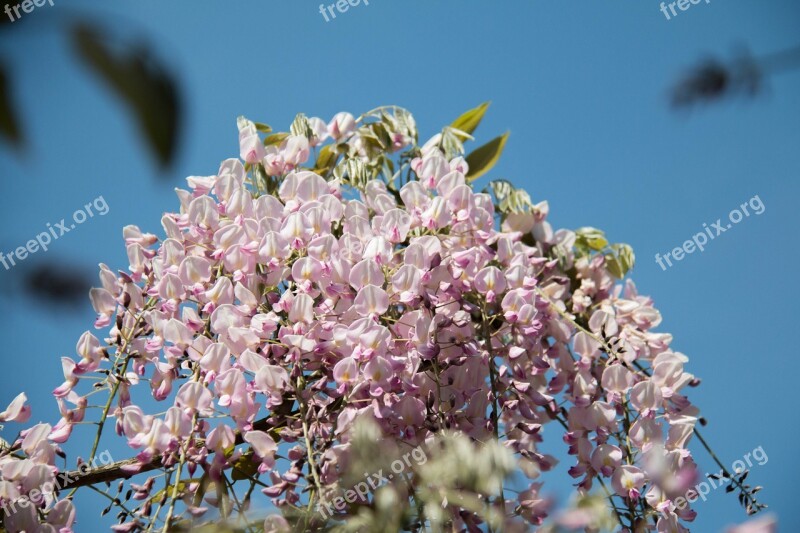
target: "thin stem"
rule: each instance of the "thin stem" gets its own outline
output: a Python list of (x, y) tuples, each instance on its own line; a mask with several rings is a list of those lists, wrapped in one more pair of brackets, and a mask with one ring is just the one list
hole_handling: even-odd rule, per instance
[[(492, 347), (492, 338), (490, 334), (487, 319), (486, 305), (484, 303), (482, 311), (482, 333), (489, 359), (490, 380), (492, 399), (492, 409), (491, 413), (494, 437), (496, 441), (499, 441), (499, 416), (498, 391), (496, 381), (498, 377)], [(500, 500), (503, 517), (505, 520), (506, 512), (503, 481), (501, 478), (500, 483)]]
[[(171, 499), (168, 509), (162, 533), (168, 533), (171, 521), (174, 513), (175, 505), (179, 495), (182, 471), (186, 460), (186, 455), (190, 444), (193, 440), (192, 435), (197, 424), (198, 412), (195, 411), (192, 418), (192, 433), (188, 439), (186, 439), (181, 448), (177, 470), (176, 480), (172, 490)], [(193, 381), (198, 383), (200, 375), (200, 367), (197, 363), (193, 375)]]
[(605, 492), (620, 526), (624, 528), (625, 526), (623, 522), (622, 517), (619, 512), (613, 499), (613, 495), (612, 494), (607, 487), (601, 476), (598, 474), (596, 478)]
[[(127, 336), (123, 337), (123, 341), (115, 358), (111, 371), (116, 373), (116, 367), (119, 363), (121, 357), (125, 356), (124, 364), (118, 376), (115, 376), (115, 381), (112, 387), (107, 401), (103, 408), (95, 437), (90, 453), (88, 462), (93, 464), (100, 441), (106, 420), (114, 399), (119, 389), (121, 381), (120, 378), (125, 375), (130, 358), (126, 353), (130, 342), (134, 335), (145, 313), (156, 300), (152, 297), (140, 312), (136, 316)], [(78, 487), (72, 489), (67, 497), (73, 496)]]
[(127, 508), (119, 499), (120, 498), (113, 497), (107, 493), (93, 486), (89, 486), (89, 488), (101, 495), (112, 501), (113, 504), (119, 507), (124, 511), (130, 516), (134, 516), (134, 512)]
[(156, 511), (148, 527), (147, 532), (152, 531), (153, 527), (159, 519), (160, 513), (166, 499), (166, 493), (170, 485), (172, 478), (173, 471), (169, 471), (165, 477), (165, 481), (164, 496), (159, 499), (159, 503), (156, 509)]
[[(307, 415), (308, 411), (306, 402), (302, 395), (303, 387), (303, 378), (302, 373), (297, 379), (295, 388), (296, 396), (299, 405), (302, 425), (308, 460), (309, 466), (314, 482), (318, 498), (322, 499), (322, 484), (319, 477), (316, 464), (314, 457), (314, 449), (311, 440), (307, 419)], [(310, 501), (314, 497), (313, 492), (310, 496)]]

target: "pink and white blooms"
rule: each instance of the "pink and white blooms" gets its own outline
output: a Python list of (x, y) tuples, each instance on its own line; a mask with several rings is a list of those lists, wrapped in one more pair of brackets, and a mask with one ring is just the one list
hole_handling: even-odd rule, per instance
[[(239, 119), (240, 158), (224, 160), (214, 176), (188, 178), (188, 188), (178, 190), (179, 208), (161, 219), (161, 232), (147, 233), (132, 225), (124, 229), (129, 269), (117, 272), (101, 264), (100, 287), (90, 293), (102, 334), (83, 333), (73, 356), (61, 359), (65, 381), (54, 391), (61, 416), (55, 426), (36, 424), (0, 452), (0, 505), (35, 490), (31, 479), (46, 480), (63, 471), (56, 459), (61, 445), (88, 426), (77, 426), (85, 419), (100, 420), (99, 432), (111, 426), (132, 450), (130, 460), (119, 466), (119, 478), (140, 474), (130, 482), (133, 500), (121, 502), (119, 531), (161, 530), (165, 521), (202, 520), (212, 506), (225, 515), (244, 511), (261, 493), (285, 516), (268, 518), (264, 526), (276, 532), (298, 517), (295, 511), (338, 490), (361, 459), (354, 429), (358, 420), (370, 420), (387, 449), (427, 448), (438, 434), (456, 433), (475, 442), (498, 440), (525, 478), (518, 496), (487, 483), (470, 502), (427, 491), (414, 471), (386, 485), (412, 517), (413, 530), (429, 521), (477, 532), (486, 520), (509, 532), (544, 523), (552, 511), (539, 475), (557, 462), (537, 449), (543, 438), (563, 439), (574, 462), (569, 470), (582, 494), (608, 484), (619, 507), (630, 510), (616, 526), (643, 532), (638, 521), (648, 519), (660, 531), (683, 531), (695, 515), (688, 507), (678, 510), (673, 502), (696, 474), (688, 444), (699, 416), (687, 394), (697, 381), (686, 369), (689, 358), (670, 349), (671, 335), (654, 331), (662, 319), (649, 298), (639, 295), (632, 281), (622, 279), (633, 258), (624, 247), (608, 248), (598, 229), (553, 230), (546, 219), (550, 208), (501, 181), (479, 193), (471, 184), (481, 162), (464, 156), (462, 137), (450, 127), (419, 147), (415, 122), (407, 111), (389, 106), (358, 117), (340, 112), (328, 122), (299, 115), (288, 134), (273, 133), (248, 119)], [(71, 531), (74, 518), (71, 500), (62, 499), (4, 517), (7, 531)], [(22, 393), (0, 414), (0, 423), (26, 422), (31, 414)], [(336, 520), (392, 508), (366, 497), (353, 507), (337, 511)], [(317, 528), (320, 516), (301, 518)]]

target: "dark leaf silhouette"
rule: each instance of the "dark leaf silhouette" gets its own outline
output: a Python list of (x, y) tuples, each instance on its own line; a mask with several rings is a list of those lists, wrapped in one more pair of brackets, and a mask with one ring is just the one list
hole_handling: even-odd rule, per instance
[(726, 64), (715, 59), (707, 59), (693, 69), (673, 88), (671, 97), (673, 106), (678, 107), (687, 107), (697, 104), (710, 103), (727, 97), (739, 95), (753, 96), (758, 93), (762, 85), (762, 74), (756, 62), (747, 56), (743, 56), (733, 62)]
[(0, 135), (7, 141), (19, 148), (23, 142), (22, 133), (11, 100), (10, 82), (8, 74), (4, 65), (0, 65)]
[(89, 277), (85, 271), (77, 267), (64, 265), (63, 263), (47, 262), (35, 266), (28, 271), (25, 276), (24, 289), (32, 296), (50, 301), (54, 303), (74, 305), (86, 301), (91, 284)]
[(706, 59), (688, 72), (674, 87), (671, 92), (672, 105), (676, 107), (689, 107), (695, 104), (713, 103), (728, 97), (743, 95), (749, 97), (757, 95), (762, 89), (768, 76), (800, 67), (800, 46), (755, 58), (744, 49), (740, 50), (735, 58), (728, 63), (713, 59)]
[(73, 28), (72, 35), (73, 41), (81, 57), (125, 102), (131, 109), (146, 140), (161, 166), (166, 168), (172, 161), (176, 153), (181, 119), (181, 99), (176, 82), (166, 69), (155, 60), (149, 50), (139, 47), (127, 52), (114, 51), (105, 36), (95, 29), (83, 24)]

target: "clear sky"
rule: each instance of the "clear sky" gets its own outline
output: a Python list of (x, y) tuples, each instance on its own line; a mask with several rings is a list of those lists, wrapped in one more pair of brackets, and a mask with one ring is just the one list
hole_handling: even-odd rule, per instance
[[(342, 109), (357, 114), (382, 104), (400, 104), (415, 113), (423, 138), (431, 135), (466, 109), (490, 99), (493, 107), (477, 132), (480, 141), (511, 130), (504, 158), (491, 174), (527, 188), (534, 201), (549, 200), (554, 227), (598, 226), (614, 241), (631, 243), (638, 257), (633, 276), (641, 292), (653, 296), (665, 319), (660, 329), (675, 334), (674, 348), (690, 356), (689, 370), (704, 380), (690, 395), (710, 422), (704, 432), (727, 465), (762, 445), (769, 462), (752, 470), (749, 481), (765, 486), (761, 498), (779, 515), (782, 531), (800, 531), (795, 482), (800, 472), (796, 341), (798, 200), (800, 168), (800, 69), (772, 78), (756, 100), (736, 100), (683, 114), (668, 106), (667, 90), (687, 67), (709, 54), (727, 58), (742, 43), (757, 55), (800, 45), (800, 4), (795, 0), (701, 2), (667, 21), (656, 0), (436, 0), (371, 0), (326, 23), (316, 1), (123, 0), (102, 2), (56, 0), (0, 30), (0, 58), (13, 68), (16, 100), (30, 143), (22, 158), (0, 146), (0, 173), (4, 190), (0, 249), (10, 251), (102, 194), (110, 213), (91, 219), (54, 243), (46, 258), (92, 266), (102, 261), (116, 269), (127, 266), (120, 228), (129, 223), (160, 235), (160, 215), (179, 206), (172, 189), (188, 175), (214, 175), (221, 160), (239, 154), (235, 118), (241, 114), (286, 130), (297, 111), (327, 119)], [(159, 174), (122, 105), (76, 59), (59, 27), (75, 16), (88, 16), (122, 38), (150, 42), (179, 78), (185, 95), (184, 141), (175, 166), (164, 175)], [(49, 308), (21, 297), (17, 286), (21, 273), (46, 257), (41, 252), (8, 272), (0, 268), (0, 323), (5, 341), (0, 360), (0, 409), (23, 389), (30, 394), (35, 420), (57, 422), (56, 405), (49, 392), (62, 381), (59, 356), (74, 355), (75, 341), (94, 319), (88, 300), (78, 309)], [(665, 271), (655, 263), (655, 253), (665, 254), (757, 194), (766, 210), (750, 217)], [(699, 517), (692, 531), (715, 531), (746, 518), (734, 496), (717, 490), (696, 507)], [(97, 528), (97, 508), (80, 511), (80, 532)], [(703, 471), (716, 471), (706, 453), (694, 447)]]

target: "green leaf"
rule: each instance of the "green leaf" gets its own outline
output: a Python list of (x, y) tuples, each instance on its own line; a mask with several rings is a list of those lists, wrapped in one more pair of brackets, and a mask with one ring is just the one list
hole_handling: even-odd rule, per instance
[(22, 132), (11, 101), (8, 76), (4, 67), (0, 65), (0, 134), (13, 145), (18, 148), (23, 144)]
[(498, 204), (502, 203), (507, 198), (516, 191), (516, 190), (512, 183), (504, 179), (490, 181), (488, 188), (484, 190), (489, 190), (493, 193)]
[(490, 141), (472, 152), (466, 157), (466, 161), (469, 166), (469, 171), (467, 175), (467, 181), (472, 182), (492, 169), (501, 156), (510, 132), (506, 133)]
[(275, 133), (268, 136), (263, 140), (265, 146), (273, 145), (277, 145), (283, 142), (291, 134), (282, 132), (280, 133)]
[(272, 128), (268, 125), (264, 123), (254, 122), (257, 131), (266, 134), (268, 134), (272, 132)]
[(484, 102), (477, 107), (469, 110), (457, 118), (450, 126), (471, 135), (481, 122), (491, 102)]
[(222, 516), (227, 519), (230, 514), (232, 507), (231, 507), (229, 491), (227, 483), (227, 478), (225, 478), (223, 473), (223, 479), (219, 480), (215, 482), (216, 490), (219, 500), (219, 509)]
[(258, 469), (258, 464), (253, 459), (253, 452), (250, 450), (239, 457), (233, 466), (231, 477), (234, 480), (239, 480), (250, 479), (256, 476)]
[(310, 124), (307, 118), (304, 113), (300, 113), (296, 115), (296, 116), (290, 128), (291, 134), (294, 136), (303, 136), (309, 139), (313, 136), (313, 132), (311, 128)]
[(163, 66), (157, 62), (149, 50), (141, 46), (125, 52), (118, 52), (113, 49), (108, 39), (94, 28), (84, 24), (79, 24), (72, 29), (71, 38), (81, 58), (128, 106), (133, 113), (141, 133), (162, 167), (168, 166), (176, 154), (180, 125), (182, 102), (176, 82)]
[(319, 174), (323, 174), (330, 170), (334, 165), (338, 156), (338, 155), (331, 145), (325, 145), (319, 152), (314, 168)]
[(597, 251), (603, 250), (608, 244), (605, 234), (601, 230), (591, 227), (583, 227), (576, 230), (577, 244), (585, 246), (592, 250)]
[[(165, 493), (168, 498), (171, 497), (175, 486), (173, 483), (160, 490), (150, 497), (150, 504), (156, 503), (164, 497)], [(194, 483), (201, 482), (203, 478), (190, 478), (178, 482), (177, 486), (179, 495), (183, 494), (188, 488), (190, 484)]]
[(625, 274), (633, 268), (635, 261), (635, 256), (632, 248), (626, 244), (614, 244), (610, 246), (611, 252), (605, 254), (606, 261), (606, 265), (610, 273), (616, 278), (621, 279), (625, 276)]
[(202, 503), (204, 497), (211, 483), (210, 477), (208, 472), (206, 471), (200, 479), (199, 484), (197, 490), (193, 496), (192, 500), (195, 507), (199, 507)]
[(617, 257), (612, 254), (605, 254), (606, 262), (606, 266), (611, 275), (618, 279), (620, 279), (624, 277), (625, 272), (621, 263)]

